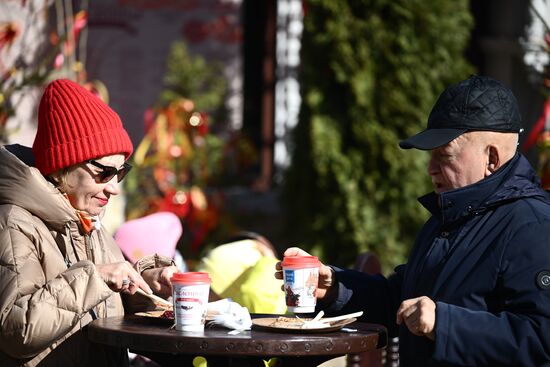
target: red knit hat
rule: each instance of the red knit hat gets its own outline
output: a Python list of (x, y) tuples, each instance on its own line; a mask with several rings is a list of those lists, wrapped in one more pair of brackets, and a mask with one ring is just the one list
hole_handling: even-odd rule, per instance
[(63, 79), (59, 79), (52, 82), (47, 86), (40, 102), (38, 116), (38, 127), (32, 149), (35, 157), (35, 165), (44, 176), (59, 170), (87, 160), (113, 154), (124, 154), (126, 159), (130, 156), (133, 150), (132, 142), (124, 128), (118, 115), (109, 106), (83, 87), (72, 81)]

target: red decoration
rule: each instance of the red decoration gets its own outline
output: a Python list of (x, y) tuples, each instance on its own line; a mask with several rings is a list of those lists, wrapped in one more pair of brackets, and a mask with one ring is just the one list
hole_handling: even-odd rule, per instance
[(82, 29), (84, 29), (87, 25), (88, 20), (88, 16), (87, 12), (82, 10), (77, 13), (74, 18), (73, 25), (73, 35), (75, 39), (77, 39)]
[(14, 21), (9, 23), (5, 23), (0, 26), (0, 51), (5, 47), (10, 47), (13, 43), (20, 33), (20, 28)]
[(523, 145), (522, 150), (525, 152), (535, 145), (546, 126), (547, 125), (550, 118), (550, 99), (547, 99), (544, 103), (543, 107), (543, 111), (541, 115), (534, 125), (532, 130), (525, 141)]
[(146, 135), (136, 149), (131, 163), (135, 167), (125, 180), (127, 199), (127, 219), (137, 218), (158, 211), (171, 211), (181, 218), (184, 229), (184, 237), (189, 247), (188, 251), (182, 249), (186, 258), (196, 256), (211, 234), (221, 227), (227, 228), (228, 219), (222, 216), (224, 200), (217, 186), (222, 182), (221, 178), (228, 168), (234, 169), (231, 173), (240, 174), (237, 170), (254, 161), (257, 155), (251, 143), (239, 135), (231, 136), (226, 142), (210, 132), (208, 115), (203, 112), (194, 111), (195, 104), (191, 100), (182, 98), (173, 101), (163, 108), (149, 109), (145, 115)]

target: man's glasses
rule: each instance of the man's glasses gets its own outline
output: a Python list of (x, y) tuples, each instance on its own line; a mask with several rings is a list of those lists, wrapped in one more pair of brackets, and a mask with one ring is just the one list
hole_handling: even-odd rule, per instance
[(118, 169), (112, 166), (106, 166), (101, 164), (94, 160), (88, 160), (87, 162), (98, 168), (103, 169), (97, 175), (100, 183), (108, 183), (116, 174), (117, 180), (120, 183), (131, 169), (132, 167), (129, 163), (124, 163), (122, 168)]

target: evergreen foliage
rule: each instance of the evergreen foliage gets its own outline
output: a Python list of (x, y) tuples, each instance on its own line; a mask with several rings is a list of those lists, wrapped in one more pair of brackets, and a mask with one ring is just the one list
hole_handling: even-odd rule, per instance
[(199, 55), (191, 55), (188, 50), (186, 44), (182, 41), (177, 41), (172, 44), (167, 61), (167, 69), (164, 78), (164, 89), (159, 98), (161, 105), (166, 105), (175, 100), (182, 98), (191, 98), (194, 102), (196, 109), (202, 111), (207, 112), (213, 119), (214, 123), (219, 122), (223, 123), (227, 113), (225, 106), (225, 100), (228, 88), (226, 79), (223, 75), (223, 66), (218, 62), (208, 61), (203, 57)]
[[(213, 122), (225, 123), (223, 116), (227, 83), (219, 63), (207, 62), (202, 56), (189, 54), (185, 43), (177, 41), (172, 46), (167, 62), (167, 70), (164, 78), (165, 88), (161, 93), (157, 106), (148, 110), (145, 116), (145, 134), (130, 160), (133, 166), (132, 174), (124, 181), (127, 201), (126, 214), (129, 219), (137, 218), (160, 211), (174, 212), (181, 220), (184, 230), (178, 246), (190, 268), (206, 248), (227, 238), (234, 229), (233, 221), (224, 209), (224, 199), (221, 188), (242, 182), (243, 172), (248, 172), (257, 159), (257, 153), (252, 143), (238, 132), (216, 133), (212, 127)], [(218, 113), (217, 117), (211, 118), (211, 113)]]
[(427, 213), (415, 199), (430, 190), (430, 182), (426, 169), (429, 155), (425, 152), (399, 149), (398, 141), (423, 129), (432, 106), (440, 92), (449, 84), (465, 78), (473, 71), (463, 56), (472, 24), (467, 0), (308, 0), (305, 7), (301, 84), (303, 100), (299, 123), (294, 132), (293, 161), (286, 175), (283, 190), (283, 201), (288, 212), (289, 231), (295, 235), (299, 245), (333, 264), (349, 266), (360, 252), (369, 250), (379, 254), (385, 272), (404, 260)]

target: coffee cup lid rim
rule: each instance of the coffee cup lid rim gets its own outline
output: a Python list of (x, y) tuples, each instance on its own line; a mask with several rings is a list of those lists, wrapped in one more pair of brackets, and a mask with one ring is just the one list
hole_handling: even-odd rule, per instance
[(285, 267), (291, 267), (295, 266), (300, 267), (318, 267), (320, 264), (318, 257), (314, 256), (285, 256), (283, 259), (282, 266)]
[(185, 283), (212, 283), (208, 273), (204, 272), (178, 272), (174, 273), (170, 279), (172, 282)]

